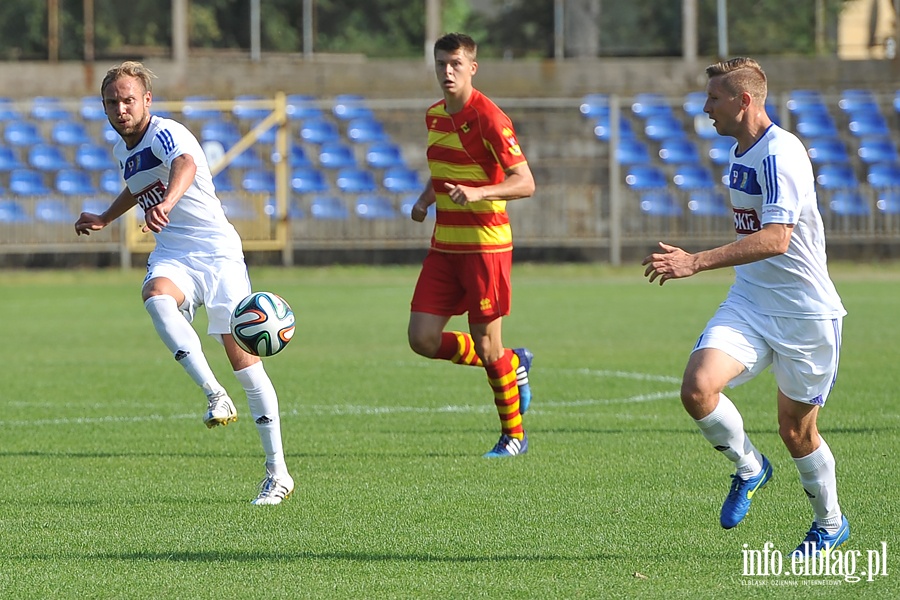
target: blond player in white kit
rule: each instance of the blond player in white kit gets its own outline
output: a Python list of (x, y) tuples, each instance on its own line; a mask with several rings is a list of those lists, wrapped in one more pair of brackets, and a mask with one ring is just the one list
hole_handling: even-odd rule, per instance
[(749, 440), (740, 412), (722, 391), (751, 379), (771, 365), (776, 380), (779, 433), (795, 463), (815, 517), (811, 528), (793, 554), (816, 558), (847, 541), (850, 527), (838, 504), (834, 456), (816, 427), (818, 411), (825, 403), (837, 375), (844, 308), (828, 273), (822, 220), (818, 210), (813, 170), (805, 148), (797, 137), (773, 124), (764, 109), (767, 92), (766, 76), (756, 60), (737, 58), (708, 66), (707, 100), (704, 108), (720, 135), (732, 136), (738, 141), (731, 151), (729, 187), (737, 239), (727, 245), (693, 254), (666, 244), (643, 260), (649, 281), (662, 283), (712, 269), (734, 266), (736, 281), (701, 335), (686, 366), (681, 389), (682, 403), (706, 439), (736, 465), (731, 488), (721, 510), (720, 523), (725, 529), (735, 527), (747, 513), (757, 491), (772, 477), (772, 465)]
[(101, 85), (102, 100), (109, 121), (120, 137), (113, 150), (127, 186), (103, 214), (82, 213), (74, 226), (78, 235), (99, 231), (138, 204), (144, 212), (144, 231), (153, 233), (157, 244), (150, 255), (141, 297), (161, 340), (195, 383), (205, 392), (208, 404), (204, 422), (210, 428), (237, 420), (237, 411), (223, 386), (217, 381), (203, 353), (200, 339), (191, 324), (196, 308), (205, 304), (209, 322), (208, 333), (222, 343), (235, 375), (245, 392), (266, 456), (266, 473), (253, 504), (264, 505), (279, 504), (291, 494), (295, 486), (286, 466), (282, 444), (277, 393), (259, 357), (248, 354), (237, 345), (230, 332), (229, 316), (239, 301), (252, 292), (239, 235), (226, 218), (214, 188), (208, 162), (195, 136), (179, 122), (150, 115), (152, 72), (138, 62), (128, 61), (109, 70)]

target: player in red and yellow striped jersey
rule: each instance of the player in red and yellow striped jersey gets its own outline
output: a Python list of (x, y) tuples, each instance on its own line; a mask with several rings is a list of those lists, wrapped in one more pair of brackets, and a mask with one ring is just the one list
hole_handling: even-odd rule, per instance
[[(444, 96), (426, 112), (427, 155), (431, 178), (412, 209), (411, 218), (423, 222), (430, 206), (436, 203), (436, 220), (430, 251), (426, 257), (412, 298), (408, 335), (411, 348), (420, 355), (486, 369), (501, 423), (501, 439), (484, 457), (507, 457), (526, 453), (529, 444), (521, 419), (532, 397), (528, 377), (532, 355), (526, 348), (506, 349), (501, 340), (501, 320), (510, 313), (511, 291), (512, 236), (506, 206), (507, 201), (530, 197), (535, 188), (533, 176), (517, 140), (511, 120), (492, 101), (472, 86), (477, 69), (475, 42), (466, 34), (450, 33), (437, 40), (434, 47), (435, 71)], [(470, 332), (444, 331), (452, 315), (468, 314)]]

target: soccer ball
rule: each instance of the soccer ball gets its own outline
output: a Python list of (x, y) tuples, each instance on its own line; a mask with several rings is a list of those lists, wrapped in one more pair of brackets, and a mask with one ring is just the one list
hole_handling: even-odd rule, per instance
[(256, 292), (241, 300), (233, 311), (230, 321), (230, 327), (234, 339), (239, 346), (250, 354), (263, 357), (275, 355), (282, 350), (292, 338), (295, 327), (295, 320), (293, 312), (288, 304), (282, 297), (270, 292)]

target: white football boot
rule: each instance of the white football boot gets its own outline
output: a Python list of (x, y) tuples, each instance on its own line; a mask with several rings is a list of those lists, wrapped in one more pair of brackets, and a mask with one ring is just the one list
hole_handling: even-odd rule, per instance
[(277, 505), (288, 498), (292, 493), (294, 489), (294, 481), (290, 475), (286, 475), (278, 477), (268, 473), (266, 477), (259, 485), (260, 492), (256, 499), (251, 502), (255, 505)]
[(225, 391), (223, 390), (208, 395), (208, 410), (204, 418), (204, 422), (208, 428), (213, 428), (219, 425), (226, 425), (237, 420), (237, 411), (232, 401)]

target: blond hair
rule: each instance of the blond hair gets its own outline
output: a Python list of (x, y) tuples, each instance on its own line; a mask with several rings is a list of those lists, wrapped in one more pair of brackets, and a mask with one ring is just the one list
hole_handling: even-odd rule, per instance
[(109, 84), (123, 77), (136, 77), (141, 83), (145, 92), (152, 91), (152, 79), (157, 76), (141, 63), (137, 61), (126, 61), (108, 70), (101, 84), (101, 97)]
[(706, 73), (709, 80), (715, 77), (722, 77), (722, 82), (726, 90), (735, 95), (748, 92), (756, 103), (764, 104), (767, 94), (767, 79), (765, 73), (757, 61), (746, 57), (740, 57), (716, 63), (707, 67)]

